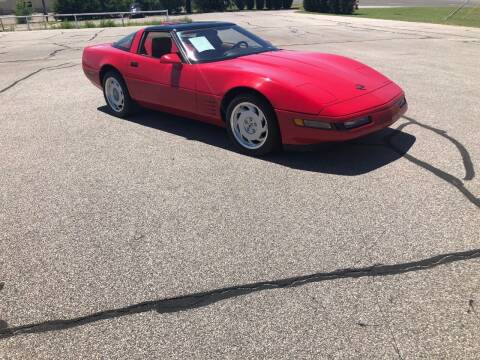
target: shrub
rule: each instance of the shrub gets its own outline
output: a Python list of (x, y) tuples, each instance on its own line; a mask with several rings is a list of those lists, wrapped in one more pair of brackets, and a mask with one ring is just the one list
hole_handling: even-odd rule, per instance
[(320, 12), (338, 14), (351, 14), (354, 12), (355, 0), (304, 0), (303, 6), (306, 11), (316, 12)]
[(100, 4), (100, 5), (101, 12), (112, 12), (129, 11), (129, 8), (131, 4), (131, 0), (98, 0)]
[(54, 11), (57, 13), (76, 13), (91, 12), (95, 12), (100, 11), (100, 2), (97, 0), (86, 0), (82, 1), (68, 0), (56, 0), (54, 4)]
[(95, 28), (96, 26), (95, 22), (91, 21), (87, 21), (85, 22), (83, 27), (88, 28)]
[(99, 24), (99, 27), (103, 28), (108, 27), (116, 27), (116, 24), (114, 20), (110, 19), (104, 20), (106, 19), (102, 19)]
[(303, 8), (308, 11), (321, 12), (329, 13), (334, 14), (352, 14), (354, 10), (355, 6), (355, 0), (303, 0)]
[(75, 27), (73, 23), (69, 21), (63, 21), (59, 24), (59, 28), (62, 29), (73, 29)]
[(319, 3), (318, 5), (319, 0), (304, 0), (303, 2), (303, 6), (304, 10), (311, 12), (320, 12), (319, 7)]
[(135, 1), (131, 1), (131, 3), (135, 2), (139, 4), (142, 9), (142, 10), (146, 11), (153, 10), (159, 10), (163, 9), (163, 5), (161, 0), (137, 0)]
[(238, 9), (239, 10), (243, 10), (245, 6), (245, 1), (243, 0), (234, 0), (234, 2), (236, 6)]
[(283, 0), (273, 0), (273, 8), (277, 10), (282, 8), (283, 2)]
[(185, 5), (185, 0), (161, 0), (161, 6), (152, 10), (156, 10), (165, 9), (169, 11), (169, 13), (177, 13), (181, 12), (182, 7), (186, 6)]
[(264, 9), (265, 5), (265, 0), (256, 0), (256, 9), (260, 10)]
[(252, 10), (253, 9), (255, 5), (255, 1), (253, 0), (245, 0), (246, 6), (248, 10)]
[(226, 1), (224, 0), (195, 0), (195, 4), (198, 10), (205, 12), (222, 11), (224, 11), (227, 5)]
[(354, 12), (356, 3), (356, 0), (342, 0), (344, 1), (340, 1), (340, 13), (343, 14), (351, 14)]
[(98, 12), (109, 12), (128, 11), (131, 0), (81, 0), (83, 1), (75, 0), (56, 0), (54, 7), (55, 12), (60, 13), (75, 13)]
[(290, 9), (293, 3), (293, 0), (283, 0), (282, 8), (283, 7), (285, 9)]
[[(17, 0), (15, 10), (15, 15), (18, 16), (30, 16), (33, 12), (33, 10), (31, 6), (28, 5), (32, 4), (26, 1), (22, 0)], [(18, 18), (17, 21), (20, 24), (25, 24), (26, 22), (26, 18)]]

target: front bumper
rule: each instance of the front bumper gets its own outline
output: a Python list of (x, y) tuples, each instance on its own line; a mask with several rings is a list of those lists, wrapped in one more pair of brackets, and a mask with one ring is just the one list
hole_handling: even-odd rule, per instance
[[(387, 103), (379, 106), (344, 116), (338, 117), (322, 117), (296, 113), (280, 110), (276, 110), (277, 117), (281, 133), (282, 141), (283, 145), (308, 145), (326, 142), (331, 142), (346, 141), (367, 135), (371, 133), (376, 132), (391, 125), (399, 119), (409, 109), (406, 100), (402, 106), (403, 92)], [(333, 129), (321, 129), (297, 126), (293, 121), (298, 118), (306, 120), (329, 122), (333, 125)], [(342, 125), (346, 122), (367, 116), (370, 118), (370, 122), (364, 125), (351, 129), (347, 129)]]

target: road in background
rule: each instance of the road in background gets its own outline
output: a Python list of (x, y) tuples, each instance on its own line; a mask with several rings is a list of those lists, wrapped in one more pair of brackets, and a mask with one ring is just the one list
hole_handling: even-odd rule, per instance
[[(359, 4), (360, 7), (365, 6), (372, 6), (389, 7), (393, 6), (398, 7), (423, 7), (428, 6), (435, 7), (458, 6), (464, 3), (464, 0), (360, 0)], [(303, 0), (294, 0), (294, 6), (300, 6), (303, 4)]]
[(458, 6), (464, 3), (464, 0), (360, 0), (360, 6), (389, 6), (412, 7), (423, 7), (428, 6), (435, 7)]
[(81, 69), (81, 51), (85, 45), (110, 42), (135, 29), (123, 28), (39, 31), (0, 34), (0, 331), (1, 358), (227, 358), (405, 358), (477, 358), (480, 351), (480, 310), (479, 165), (480, 29), (273, 11), (197, 15), (193, 19), (234, 21), (285, 49), (324, 51), (353, 57), (381, 71), (406, 89), (410, 112), (389, 130), (351, 143), (329, 146), (312, 153), (286, 152), (258, 160), (233, 152), (224, 130), (190, 120), (145, 110), (125, 121), (108, 115), (102, 93), (87, 81)]

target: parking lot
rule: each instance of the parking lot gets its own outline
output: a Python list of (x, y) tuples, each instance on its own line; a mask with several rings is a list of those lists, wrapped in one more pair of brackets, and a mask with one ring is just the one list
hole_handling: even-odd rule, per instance
[(252, 358), (470, 358), (477, 358), (480, 351), (480, 140), (480, 29), (296, 13), (292, 11), (258, 12), (193, 15), (194, 20), (224, 20), (236, 22), (282, 48), (328, 52), (352, 57), (377, 69), (405, 88), (410, 111), (389, 130), (353, 142), (326, 146), (311, 152), (285, 152), (257, 160), (234, 152), (223, 129), (185, 119), (146, 110), (124, 121), (106, 114), (103, 96), (85, 77), (81, 69), (81, 51), (85, 45), (112, 41), (135, 28), (85, 29), (0, 33), (0, 358)]

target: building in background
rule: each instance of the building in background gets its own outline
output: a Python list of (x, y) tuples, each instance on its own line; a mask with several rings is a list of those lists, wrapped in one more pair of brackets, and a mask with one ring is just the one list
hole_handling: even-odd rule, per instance
[[(14, 14), (17, 1), (18, 0), (0, 0), (0, 14), (3, 15), (7, 15)], [(27, 3), (31, 1), (34, 12), (43, 13), (43, 9), (42, 0), (26, 0)], [(53, 11), (53, 6), (54, 0), (44, 0), (46, 7), (49, 12)]]

